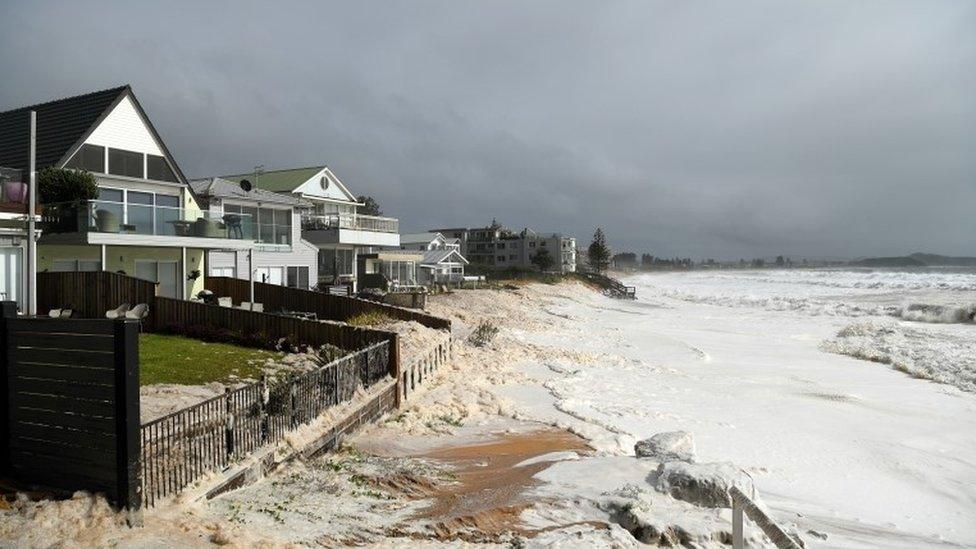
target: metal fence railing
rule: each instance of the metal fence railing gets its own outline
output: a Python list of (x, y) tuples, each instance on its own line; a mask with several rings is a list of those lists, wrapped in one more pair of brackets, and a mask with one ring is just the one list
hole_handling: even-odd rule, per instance
[(302, 218), (302, 226), (304, 230), (339, 229), (346, 229), (390, 233), (399, 233), (398, 219), (385, 217), (373, 216), (350, 213), (331, 213), (329, 214), (307, 215)]
[(208, 472), (220, 470), (252, 453), (263, 445), (281, 440), (286, 432), (300, 425), (309, 423), (329, 408), (353, 398), (358, 387), (369, 387), (389, 375), (389, 341), (380, 341), (319, 368), (272, 385), (265, 380), (228, 390), (223, 394), (146, 423), (141, 428), (142, 497), (144, 506), (152, 506), (160, 499), (177, 493)]

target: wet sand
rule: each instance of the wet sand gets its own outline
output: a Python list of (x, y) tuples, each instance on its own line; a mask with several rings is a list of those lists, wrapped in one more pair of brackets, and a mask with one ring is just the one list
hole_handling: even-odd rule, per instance
[(590, 454), (591, 450), (584, 440), (566, 431), (551, 429), (541, 429), (525, 433), (494, 435), (485, 442), (460, 445), (447, 445), (419, 456), (449, 465), (457, 482), (436, 488), (433, 494), (434, 504), (420, 513), (417, 517), (433, 522), (432, 527), (439, 537), (449, 537), (461, 529), (472, 528), (489, 535), (505, 532), (518, 532), (524, 535), (532, 534), (520, 524), (519, 514), (534, 501), (526, 495), (528, 489), (541, 483), (533, 477), (559, 460), (558, 452), (573, 452), (580, 454)]

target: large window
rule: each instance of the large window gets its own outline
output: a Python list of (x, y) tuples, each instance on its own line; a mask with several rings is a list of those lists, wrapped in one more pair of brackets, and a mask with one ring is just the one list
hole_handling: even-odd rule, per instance
[[(176, 195), (168, 195), (139, 191), (101, 187), (92, 222), (96, 222), (99, 216), (112, 215), (119, 225), (109, 232), (114, 232), (121, 229), (136, 234), (171, 236), (176, 234), (176, 222), (182, 221), (182, 210), (180, 206), (180, 197)], [(97, 214), (97, 211), (105, 211), (110, 213)]]
[(83, 144), (65, 165), (66, 168), (70, 168), (84, 170), (95, 173), (105, 173), (105, 148), (100, 146), (88, 144)]
[(292, 288), (309, 289), (309, 267), (305, 266), (291, 266), (287, 268), (287, 286)]
[(353, 276), (355, 267), (355, 254), (354, 250), (342, 249), (319, 249), (319, 278), (327, 280), (337, 276)]
[(384, 261), (381, 270), (388, 280), (393, 281), (402, 285), (411, 285), (416, 284), (416, 264), (412, 261), (394, 261)]
[(290, 209), (257, 208), (231, 204), (225, 204), (224, 209), (225, 215), (243, 214), (249, 216), (245, 221), (253, 224), (255, 228), (256, 241), (264, 244), (291, 245), (291, 219), (292, 213)]
[(164, 157), (155, 155), (147, 154), (147, 178), (152, 180), (172, 182), (177, 182), (177, 178)]
[(142, 179), (145, 178), (144, 167), (144, 157), (143, 153), (109, 148), (109, 159), (108, 174), (124, 176)]

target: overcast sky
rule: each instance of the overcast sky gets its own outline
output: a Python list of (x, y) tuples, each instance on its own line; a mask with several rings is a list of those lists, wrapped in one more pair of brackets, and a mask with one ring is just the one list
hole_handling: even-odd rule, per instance
[(243, 172), (260, 163), (271, 169), (327, 163), (354, 193), (373, 195), (404, 229), (485, 225), (494, 217), (510, 227), (567, 232), (587, 244), (595, 226), (604, 226), (615, 249), (681, 256), (731, 258), (781, 254), (812, 257), (899, 254), (920, 251), (976, 255), (976, 2), (961, 1), (671, 2), (464, 1), (420, 2), (279, 2), (273, 7), (243, 2), (5, 2), (0, 3), (0, 110), (129, 82), (186, 174), (195, 177)]

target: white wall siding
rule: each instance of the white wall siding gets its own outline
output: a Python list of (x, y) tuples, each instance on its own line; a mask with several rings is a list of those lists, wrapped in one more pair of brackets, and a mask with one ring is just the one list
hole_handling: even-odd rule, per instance
[[(339, 182), (338, 178), (327, 169), (323, 169), (314, 176), (293, 191), (305, 195), (343, 201), (355, 202), (355, 196), (350, 192), (348, 193), (343, 189), (344, 185)], [(327, 189), (322, 189), (321, 182), (322, 177), (328, 178), (329, 184)]]
[(163, 156), (162, 150), (143, 120), (130, 97), (126, 96), (95, 129), (85, 142), (91, 144)]

